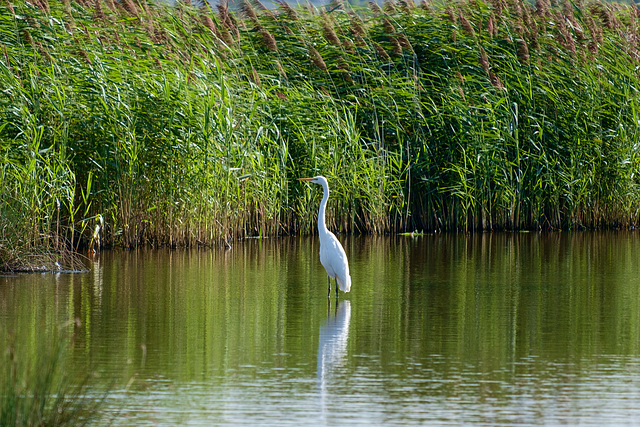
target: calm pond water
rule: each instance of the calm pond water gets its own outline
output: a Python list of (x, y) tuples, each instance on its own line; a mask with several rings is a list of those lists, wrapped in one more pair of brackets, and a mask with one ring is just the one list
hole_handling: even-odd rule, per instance
[(0, 321), (32, 347), (61, 324), (79, 318), (80, 324), (66, 327), (77, 334), (71, 350), (74, 371), (94, 370), (100, 375), (92, 380), (97, 390), (116, 380), (106, 404), (105, 419), (117, 425), (138, 424), (330, 425), (552, 424), (640, 425), (640, 232), (596, 233), (540, 233), (371, 237), (342, 237), (351, 264), (352, 292), (327, 301), (326, 275), (319, 261), (317, 238), (289, 238), (242, 241), (229, 250), (105, 252), (96, 258), (89, 273), (23, 275), (0, 278)]

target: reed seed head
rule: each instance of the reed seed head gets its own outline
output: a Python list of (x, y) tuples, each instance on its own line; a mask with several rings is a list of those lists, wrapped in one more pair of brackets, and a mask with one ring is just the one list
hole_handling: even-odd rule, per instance
[(207, 15), (204, 15), (201, 17), (203, 25), (207, 28), (213, 33), (219, 36), (218, 30), (214, 22), (211, 17)]
[(389, 40), (392, 46), (392, 52), (395, 56), (399, 56), (402, 55), (402, 47), (396, 37), (389, 37)]
[(382, 14), (383, 12), (379, 5), (373, 1), (369, 1), (368, 4), (374, 15), (374, 16), (378, 16)]
[(95, 20), (99, 21), (104, 23), (106, 20), (106, 15), (102, 7), (102, 3), (101, 0), (95, 0), (94, 3), (94, 12), (93, 16)]
[(400, 33), (398, 37), (398, 41), (402, 48), (409, 51), (414, 52), (414, 51), (413, 47), (408, 39), (404, 33)]
[(261, 81), (259, 76), (254, 66), (252, 64), (251, 69), (250, 78), (255, 85), (261, 86)]
[(350, 14), (350, 32), (354, 35), (358, 36), (363, 37), (367, 34), (366, 33), (363, 26), (363, 23), (359, 17), (355, 14)]
[(518, 42), (518, 57), (521, 63), (526, 64), (528, 64), (530, 56), (528, 47), (526, 41), (523, 39), (519, 39)]
[(383, 25), (384, 29), (387, 34), (392, 35), (396, 33), (396, 29), (388, 18), (384, 18), (383, 21)]
[(386, 52), (382, 46), (377, 43), (374, 42), (373, 45), (377, 52), (380, 57), (385, 61), (389, 61), (390, 59), (390, 57)]
[(271, 51), (276, 51), (278, 50), (277, 46), (276, 41), (273, 35), (266, 30), (267, 29), (261, 28), (260, 33), (263, 39), (264, 46)]
[(547, 17), (549, 14), (549, 5), (547, 0), (536, 0), (535, 7), (536, 11), (535, 13), (539, 16), (543, 17)]
[(465, 101), (466, 101), (466, 97), (463, 89), (462, 86), (458, 86), (458, 91), (461, 98)]
[(255, 23), (258, 23), (258, 18), (256, 13), (255, 10), (252, 5), (248, 0), (243, 0), (242, 4), (240, 9), (244, 16), (250, 20)]
[(11, 2), (11, 0), (6, 0), (5, 2), (8, 9), (15, 18), (15, 10)]
[(408, 15), (412, 14), (416, 7), (416, 6), (413, 0), (399, 0), (399, 7), (402, 12), (407, 15)]
[(500, 89), (504, 89), (504, 86), (500, 78), (491, 71), (490, 71), (489, 75), (491, 82), (493, 86)]
[(395, 14), (397, 13), (396, 4), (394, 0), (384, 0), (383, 3), (383, 9), (386, 13), (391, 14)]
[(322, 57), (318, 51), (314, 48), (310, 48), (309, 52), (311, 57), (312, 63), (317, 66), (321, 70), (326, 72), (328, 69)]
[(493, 15), (492, 17), (491, 15), (488, 20), (487, 27), (487, 31), (490, 37), (493, 38), (497, 33), (494, 23)]
[(480, 51), (480, 65), (485, 72), (489, 75), (490, 71), (490, 68), (488, 58), (486, 52), (481, 46)]
[(23, 29), (22, 32), (23, 37), (27, 44), (31, 45), (32, 46), (34, 45), (34, 41), (30, 33), (27, 29)]
[(129, 15), (133, 16), (138, 17), (139, 13), (138, 9), (133, 0), (122, 0), (122, 5), (125, 10)]
[(450, 6), (445, 9), (445, 14), (448, 19), (455, 25), (457, 24), (457, 17), (452, 8)]
[(328, 20), (330, 18), (324, 17), (322, 25), (323, 27), (324, 38), (331, 44), (335, 46), (340, 46), (341, 44), (340, 40), (335, 32), (333, 27), (333, 23)]
[(278, 70), (282, 76), (286, 79), (288, 79), (287, 75), (284, 69), (279, 61), (276, 61), (276, 65), (278, 69)]
[(501, 0), (491, 0), (492, 5), (496, 15), (498, 16), (502, 16), (503, 12), (503, 8), (504, 8), (503, 4)]
[(296, 11), (286, 0), (273, 0), (273, 2), (279, 6), (279, 7), (290, 20), (294, 21), (298, 21), (299, 19), (298, 13)]
[(472, 37), (476, 37), (475, 31), (469, 20), (462, 14), (462, 11), (459, 11), (459, 18), (461, 25), (463, 29), (466, 34)]

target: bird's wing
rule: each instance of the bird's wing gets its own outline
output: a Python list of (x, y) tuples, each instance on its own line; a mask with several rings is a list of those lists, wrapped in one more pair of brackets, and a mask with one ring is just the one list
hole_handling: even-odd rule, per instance
[[(350, 277), (348, 261), (345, 250), (338, 239), (332, 234), (328, 244), (328, 260), (335, 277), (337, 278), (340, 289), (348, 293), (350, 289)], [(325, 264), (325, 268), (329, 271), (329, 270)]]

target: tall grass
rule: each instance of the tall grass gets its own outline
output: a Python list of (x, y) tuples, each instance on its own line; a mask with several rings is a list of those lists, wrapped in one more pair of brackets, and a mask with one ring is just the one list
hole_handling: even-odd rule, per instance
[(0, 348), (0, 358), (2, 362), (0, 369), (0, 426), (84, 425), (101, 418), (99, 409), (106, 395), (95, 394), (87, 395), (88, 378), (76, 378), (68, 365), (68, 345), (65, 339), (56, 333), (39, 342), (38, 348), (30, 349), (13, 334), (1, 329), (0, 334), (2, 341)]
[(390, 1), (355, 11), (340, 3), (320, 8), (294, 8), (282, 2), (276, 10), (266, 10), (258, 0), (248, 1), (236, 13), (223, 3), (214, 9), (192, 7), (180, 2), (173, 8), (145, 2), (79, 1), (53, 2), (41, 1), (0, 6), (0, 80), (5, 89), (0, 96), (1, 210), (3, 223), (21, 227), (13, 233), (34, 242), (64, 237), (71, 245), (118, 244), (125, 246), (210, 244), (247, 235), (311, 232), (318, 195), (293, 178), (322, 173), (328, 177), (332, 190), (329, 223), (342, 232), (385, 232), (407, 229), (455, 230), (626, 227), (637, 225), (639, 200), (636, 172), (638, 168), (638, 9), (634, 6), (599, 3), (526, 4), (520, 0), (434, 4)]

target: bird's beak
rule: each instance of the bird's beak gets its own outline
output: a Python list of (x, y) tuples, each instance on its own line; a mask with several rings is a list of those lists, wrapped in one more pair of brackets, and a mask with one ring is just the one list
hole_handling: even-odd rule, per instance
[(298, 180), (303, 181), (310, 181), (314, 179), (312, 178), (298, 178)]

